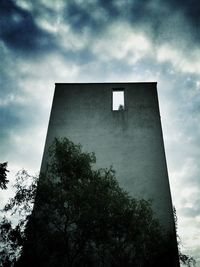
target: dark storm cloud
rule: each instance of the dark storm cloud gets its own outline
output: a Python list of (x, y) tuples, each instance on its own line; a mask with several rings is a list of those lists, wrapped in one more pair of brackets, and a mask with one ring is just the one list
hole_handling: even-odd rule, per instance
[(70, 1), (66, 6), (63, 12), (63, 18), (70, 24), (74, 31), (78, 31), (79, 32), (85, 30), (86, 28), (90, 30), (92, 34), (100, 34), (104, 31), (108, 24), (114, 21), (123, 19), (130, 22), (136, 22), (143, 21), (143, 16), (141, 16), (143, 11), (144, 17), (146, 12), (144, 4), (143, 7), (139, 1), (132, 3), (124, 2), (119, 6), (115, 5), (116, 1), (105, 1), (95, 1), (92, 3), (83, 2), (81, 5), (75, 1)]
[[(100, 3), (94, 1), (94, 3), (90, 3), (88, 4), (87, 2), (80, 5), (80, 3), (76, 3), (75, 1), (70, 1), (66, 6), (63, 12), (63, 17), (71, 26), (75, 31), (82, 31), (87, 28), (88, 29), (92, 32), (95, 33), (101, 33), (102, 29), (110, 22), (115, 18), (116, 9), (114, 7), (112, 3), (112, 1), (107, 1), (107, 3), (103, 1)], [(111, 14), (112, 11), (112, 16)]]
[(12, 49), (25, 54), (33, 52), (33, 53), (38, 52), (43, 52), (48, 50), (55, 46), (54, 41), (51, 35), (46, 32), (38, 27), (34, 20), (33, 15), (28, 11), (23, 9), (16, 5), (15, 1), (9, 0), (0, 0), (0, 37), (7, 46)]
[[(83, 32), (89, 32), (88, 38), (101, 38), (101, 35), (112, 22), (128, 22), (130, 26), (143, 31), (155, 42), (167, 42), (176, 41), (178, 36), (189, 42), (199, 41), (199, 37), (200, 20), (199, 16), (200, 8), (200, 2), (193, 0), (192, 2), (184, 1), (174, 1), (170, 0), (166, 2), (151, 0), (118, 1), (114, 0), (107, 1), (103, 0), (95, 1), (72, 1), (62, 2), (63, 6), (62, 10), (56, 10), (53, 5), (48, 6), (38, 0), (32, 5), (32, 9), (24, 9), (16, 2), (12, 0), (0, 0), (0, 37), (7, 46), (16, 52), (26, 56), (29, 54), (39, 55), (44, 54), (51, 50), (63, 52), (60, 46), (60, 42), (52, 32), (48, 32), (40, 27), (40, 22), (36, 24), (36, 19), (41, 18), (47, 21), (55, 22), (59, 16), (61, 19), (61, 23), (70, 25), (72, 31), (76, 33), (80, 33), (80, 43)], [(183, 16), (187, 30), (179, 21), (180, 17), (176, 14), (180, 14)], [(82, 62), (84, 57), (79, 57)], [(65, 53), (69, 54), (70, 50)], [(85, 54), (85, 49), (82, 53)], [(171, 19), (173, 16), (173, 23)]]
[[(131, 25), (146, 32), (153, 39), (159, 42), (177, 40), (178, 35), (186, 40), (188, 35), (188, 39), (192, 38), (192, 41), (199, 41), (200, 36), (199, 34), (200, 20), (199, 16), (200, 10), (200, 3), (198, 0), (188, 1), (173, 1), (171, 0), (167, 1), (153, 0), (149, 1), (145, 0), (125, 1), (120, 1), (112, 0), (108, 1), (100, 0), (100, 1), (89, 3), (85, 2), (81, 4), (75, 1), (69, 1), (63, 11), (63, 18), (70, 24), (74, 31), (80, 32), (87, 29), (95, 35), (100, 34), (104, 31), (108, 24), (114, 21), (126, 21)], [(180, 26), (181, 22), (180, 21), (180, 14), (187, 28), (184, 25)]]
[(200, 15), (199, 17), (200, 11), (200, 2), (197, 0), (189, 0), (191, 1), (185, 0), (178, 0), (174, 1), (172, 0), (168, 0), (167, 3), (171, 6), (172, 10), (177, 10), (177, 9), (182, 11), (188, 20), (192, 25), (194, 28), (194, 30), (199, 30), (198, 28), (200, 24)]

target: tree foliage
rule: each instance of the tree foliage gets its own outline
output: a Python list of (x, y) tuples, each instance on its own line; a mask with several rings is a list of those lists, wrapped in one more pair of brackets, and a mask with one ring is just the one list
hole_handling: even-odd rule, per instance
[[(1, 212), (3, 216), (0, 223), (0, 267), (13, 267), (18, 258), (20, 254), (26, 237), (24, 232), (27, 221), (28, 220), (32, 210), (36, 192), (37, 181), (38, 177), (29, 175), (26, 170), (21, 170), (16, 174), (16, 178), (14, 186), (15, 193), (14, 197), (10, 199)], [(9, 219), (11, 216), (12, 220)]]
[(8, 267), (13, 266), (20, 252), (22, 244), (21, 224), (19, 224), (15, 227), (13, 227), (12, 223), (4, 216), (0, 223), (0, 242), (1, 246), (0, 251), (0, 266), (3, 267)]
[[(143, 267), (172, 266), (175, 248), (171, 247), (173, 243), (171, 238), (161, 227), (159, 223), (155, 218), (149, 201), (134, 199), (120, 187), (115, 177), (115, 173), (112, 168), (95, 170), (95, 154), (82, 152), (81, 145), (76, 145), (65, 138), (60, 140), (55, 139), (49, 151), (49, 159), (45, 170), (40, 176), (39, 182), (37, 177), (30, 176), (24, 169), (17, 173), (15, 186), (16, 194), (4, 208), (4, 212), (20, 216), (19, 222), (15, 225), (4, 217), (0, 224), (1, 245), (0, 254), (0, 267), (21, 267), (25, 266), (34, 267), (81, 266), (104, 266), (108, 267), (129, 266)], [(179, 252), (180, 261), (187, 266), (193, 266), (192, 258)], [(32, 210), (34, 201), (34, 209)]]
[(127, 192), (120, 188), (115, 176), (115, 172), (112, 168), (95, 170), (94, 165), (96, 160), (94, 153), (83, 153), (80, 145), (75, 145), (66, 138), (61, 140), (55, 139), (50, 149), (49, 159), (46, 170), (40, 177), (34, 210), (28, 222), (25, 232), (26, 238), (24, 244), (24, 249), (21, 257), (16, 266), (60, 266), (111, 266), (115, 267), (122, 266), (170, 266), (173, 260), (173, 254), (174, 250), (171, 248), (170, 237), (163, 232), (158, 222), (154, 217), (150, 202), (143, 200), (137, 200), (129, 196)]
[(8, 173), (7, 166), (7, 162), (3, 162), (5, 163), (0, 163), (0, 188), (3, 189), (7, 189), (7, 184), (9, 181), (7, 178), (7, 171)]
[(182, 265), (185, 265), (189, 267), (195, 267), (196, 265), (196, 261), (193, 256), (187, 255), (182, 253), (181, 249), (182, 243), (180, 238), (177, 232), (178, 226), (178, 220), (176, 210), (174, 206), (173, 212), (174, 216), (175, 226), (177, 241), (179, 257), (179, 260)]

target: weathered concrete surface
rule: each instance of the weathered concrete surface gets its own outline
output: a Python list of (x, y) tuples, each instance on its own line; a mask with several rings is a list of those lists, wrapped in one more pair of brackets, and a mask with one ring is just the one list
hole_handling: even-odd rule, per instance
[[(55, 92), (47, 136), (42, 166), (41, 170), (44, 170), (47, 153), (47, 149), (55, 137), (67, 137), (74, 142), (82, 145), (84, 151), (95, 152), (97, 160), (96, 167), (101, 168), (112, 166), (116, 171), (116, 175), (121, 186), (125, 188), (134, 197), (139, 198), (152, 199), (155, 213), (164, 227), (169, 230), (174, 231), (174, 224), (170, 191), (164, 148), (157, 94), (157, 83), (100, 83), (98, 84), (56, 84)], [(125, 110), (121, 111), (112, 111), (112, 89), (123, 88), (125, 93)]]

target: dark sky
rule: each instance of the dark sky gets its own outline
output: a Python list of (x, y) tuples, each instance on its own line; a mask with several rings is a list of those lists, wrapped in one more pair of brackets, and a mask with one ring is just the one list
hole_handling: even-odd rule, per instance
[[(55, 82), (157, 81), (161, 114), (173, 201), (176, 207), (179, 219), (179, 233), (182, 238), (186, 251), (198, 257), (200, 250), (200, 169), (199, 163), (200, 155), (200, 48), (200, 1), (194, 0), (170, 0), (166, 1), (156, 0), (117, 0), (113, 1), (81, 0), (68, 1), (64, 0), (0, 0), (0, 135), (1, 149), (0, 162), (9, 161), (10, 177), (23, 167), (33, 172), (39, 171)], [(0, 199), (5, 201), (7, 195), (2, 195)]]

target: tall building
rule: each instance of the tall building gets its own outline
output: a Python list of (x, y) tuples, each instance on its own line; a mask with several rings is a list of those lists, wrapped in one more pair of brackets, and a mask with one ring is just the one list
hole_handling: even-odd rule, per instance
[[(157, 83), (151, 82), (143, 83), (57, 83), (56, 85), (43, 158), (41, 171), (45, 170), (47, 159), (48, 149), (55, 137), (66, 137), (76, 144), (81, 143), (83, 151), (94, 152), (97, 160), (95, 168), (106, 168), (112, 166), (116, 172), (116, 176), (121, 187), (128, 191), (133, 198), (151, 200), (155, 215), (159, 220), (163, 227), (174, 235), (174, 241), (176, 243), (172, 203), (166, 161), (161, 124), (157, 92)], [(177, 262), (174, 266), (178, 266)]]
[(95, 152), (97, 160), (96, 168), (104, 168), (112, 165), (121, 186), (127, 190), (134, 197), (148, 199), (152, 200), (155, 213), (164, 227), (170, 230), (174, 229), (174, 223), (170, 190), (164, 147), (160, 116), (157, 93), (157, 83), (94, 83), (66, 84), (56, 84), (49, 125), (47, 135), (43, 160), (42, 169), (45, 169), (45, 160), (48, 148), (55, 137), (67, 137), (75, 143), (79, 143), (83, 146), (83, 150), (89, 152)]

